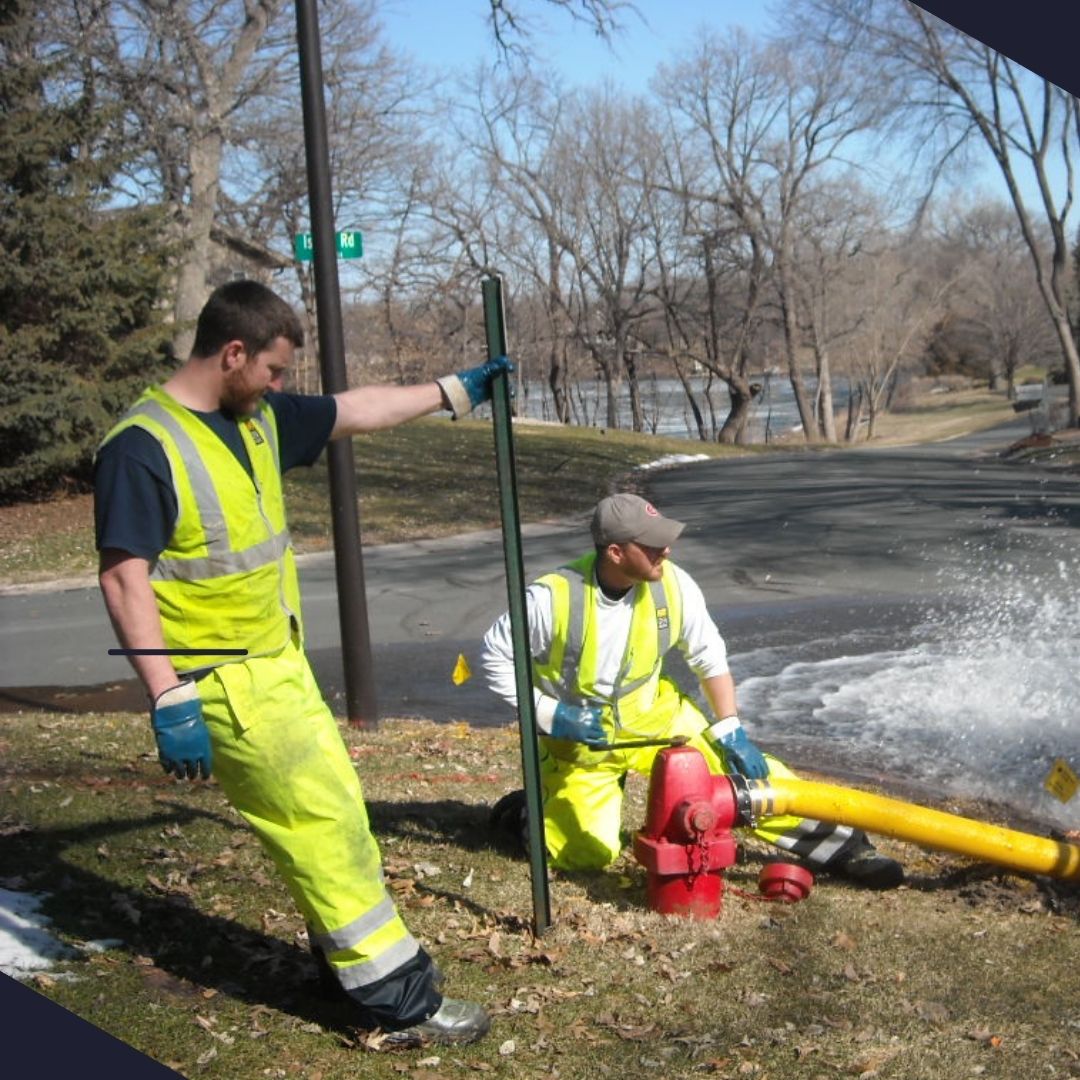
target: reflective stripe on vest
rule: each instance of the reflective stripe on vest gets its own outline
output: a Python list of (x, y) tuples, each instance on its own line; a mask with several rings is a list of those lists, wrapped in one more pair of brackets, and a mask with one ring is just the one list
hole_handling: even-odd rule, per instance
[[(224, 512), (215, 485), (193, 439), (178, 420), (156, 401), (145, 400), (135, 404), (124, 419), (146, 416), (165, 428), (176, 444), (183, 459), (204, 531), (209, 535), (219, 533), (228, 537)], [(171, 559), (162, 555), (151, 572), (152, 579), (194, 581), (237, 573), (249, 572), (281, 558), (290, 544), (290, 537), (286, 528), (255, 545), (241, 550), (230, 549), (206, 558)], [(281, 468), (276, 433), (264, 417), (260, 415), (250, 418), (258, 424), (274, 456), (275, 466)]]
[[(561, 699), (598, 700), (586, 681), (595, 674), (586, 670), (582, 679), (587, 627), (591, 621), (590, 606), (596, 603), (595, 554), (591, 554), (537, 581), (550, 590), (553, 621), (553, 642), (547, 654), (536, 658), (534, 665), (534, 680), (544, 692)], [(636, 586), (630, 632), (620, 669), (609, 701), (616, 709), (638, 690), (658, 681), (663, 657), (681, 634), (681, 596), (671, 565), (665, 562), (661, 581), (643, 583)], [(652, 613), (655, 637), (645, 633), (643, 602), (647, 602)], [(629, 677), (635, 668), (639, 673)]]

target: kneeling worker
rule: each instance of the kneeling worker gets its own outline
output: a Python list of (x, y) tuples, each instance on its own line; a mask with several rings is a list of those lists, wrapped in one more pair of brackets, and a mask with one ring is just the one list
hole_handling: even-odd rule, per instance
[[(623, 786), (629, 770), (648, 775), (660, 746), (607, 751), (590, 749), (590, 744), (684, 736), (704, 755), (713, 773), (737, 772), (750, 779), (794, 776), (780, 761), (756, 748), (740, 722), (725, 643), (707, 608), (698, 584), (667, 557), (683, 527), (636, 494), (618, 493), (600, 501), (590, 524), (596, 550), (536, 580), (527, 590), (527, 612), (542, 775), (545, 836), (551, 866), (568, 870), (601, 869), (620, 855)], [(871, 888), (892, 888), (904, 881), (901, 864), (877, 852), (864, 833), (850, 827), (788, 816), (762, 818), (753, 833), (798, 858), (813, 872), (825, 871)], [(503, 614), (484, 637), (483, 665), (488, 686), (516, 708), (516, 686), (509, 614)], [(711, 719), (661, 670), (665, 654), (676, 645), (698, 679), (713, 715)], [(497, 803), (492, 819), (521, 837), (525, 815), (524, 792), (513, 792)]]

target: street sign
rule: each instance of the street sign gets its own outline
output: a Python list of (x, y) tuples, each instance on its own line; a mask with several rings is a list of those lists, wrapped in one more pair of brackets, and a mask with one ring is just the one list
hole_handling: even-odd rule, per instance
[[(339, 258), (348, 259), (363, 257), (363, 245), (361, 232), (354, 230), (344, 230), (336, 232), (335, 237), (336, 248)], [(297, 261), (309, 261), (313, 258), (314, 250), (313, 236), (311, 232), (296, 234), (294, 240), (294, 251)]]

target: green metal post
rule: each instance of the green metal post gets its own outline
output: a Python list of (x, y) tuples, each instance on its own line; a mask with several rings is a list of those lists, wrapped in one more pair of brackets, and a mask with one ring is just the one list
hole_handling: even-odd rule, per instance
[[(551, 924), (549, 885), (547, 872), (535, 707), (533, 692), (523, 564), (512, 430), (509, 374), (502, 373), (494, 381), (492, 389), (496, 467), (499, 486), (503, 542), (516, 682), (523, 775), (526, 799), (535, 935), (541, 936)], [(508, 354), (501, 277), (491, 276), (482, 281), (488, 359)]]

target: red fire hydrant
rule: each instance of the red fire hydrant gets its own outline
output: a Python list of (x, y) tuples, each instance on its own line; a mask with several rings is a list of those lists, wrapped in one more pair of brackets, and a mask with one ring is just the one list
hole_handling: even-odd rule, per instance
[(721, 910), (724, 885), (722, 871), (736, 863), (736, 842), (731, 830), (738, 817), (734, 788), (726, 777), (711, 775), (703, 755), (689, 746), (668, 748), (658, 754), (651, 773), (645, 827), (634, 838), (634, 854), (647, 871), (647, 896), (650, 907), (661, 913), (686, 915), (703, 919), (715, 918)]

